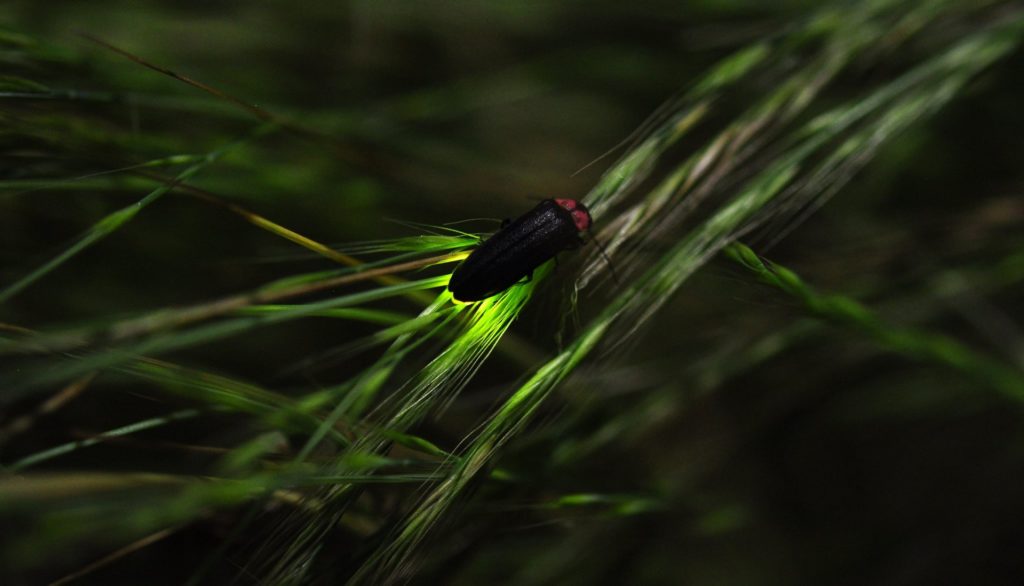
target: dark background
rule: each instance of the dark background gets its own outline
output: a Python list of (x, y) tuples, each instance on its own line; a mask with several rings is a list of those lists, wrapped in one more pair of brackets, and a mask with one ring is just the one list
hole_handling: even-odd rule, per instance
[[(719, 258), (703, 269), (630, 344), (587, 366), (500, 462), (522, 482), (481, 486), (461, 516), (434, 535), (414, 583), (679, 584), (1018, 584), (1024, 575), (1024, 437), (1020, 407), (956, 372), (892, 352), (840, 324), (812, 320), (795, 300), (754, 282), (739, 267)], [(435, 224), (478, 217), (480, 232), (549, 196), (583, 197), (617, 155), (573, 174), (630, 134), (653, 110), (724, 56), (754, 40), (780, 36), (814, 14), (814, 2), (359, 2), (274, 3), (268, 2), (17, 2), (0, 7), (0, 24), (41, 41), (49, 57), (5, 61), (12, 73), (58, 88), (97, 93), (99, 100), (0, 101), (7, 121), (52, 115), (55, 125), (6, 132), (1, 172), (5, 179), (75, 177), (172, 154), (204, 152), (252, 128), (251, 115), (82, 39), (82, 31), (335, 138), (330, 146), (282, 133), (246, 148), (198, 175), (194, 183), (319, 241), (341, 245), (418, 233), (408, 222)], [(1021, 262), (1024, 54), (1019, 50), (974, 81), (952, 105), (889, 144), (835, 199), (765, 254), (797, 271), (817, 288), (857, 298), (896, 323), (942, 332), (1019, 370), (1023, 360)], [(0, 321), (39, 329), (216, 298), (284, 275), (331, 266), (211, 205), (172, 194), (143, 212), (130, 224), (0, 308)], [(0, 197), (0, 283), (10, 283), (63, 249), (87, 226), (146, 193), (135, 186), (3, 191)], [(373, 332), (371, 326), (303, 321), (259, 336), (180, 352), (178, 361), (281, 389), (338, 377), (353, 365), (332, 365), (298, 377), (281, 371), (333, 344)], [(202, 471), (211, 457), (161, 448), (160, 443), (228, 446), (245, 435), (243, 423), (229, 417), (157, 431), (135, 442), (97, 446), (48, 463), (41, 469)], [(116, 386), (84, 397), (0, 447), (0, 463), (164, 411), (174, 401)], [(181, 583), (193, 574), (191, 561), (217, 547), (241, 513), (227, 509), (86, 577), (84, 583)], [(452, 448), (523, 372), (495, 357), (446, 416), (420, 430), (438, 444)], [(565, 307), (557, 281), (513, 329), (542, 356), (556, 348), (554, 322)], [(110, 548), (84, 546), (41, 556), (54, 562), (11, 573), (16, 584), (55, 579), (103, 556)], [(858, 63), (840, 77), (823, 100), (853, 93), (930, 50), (920, 45), (885, 62)], [(343, 535), (326, 542), (321, 581), (337, 584), (373, 543)], [(574, 492), (628, 496), (657, 504), (633, 515), (611, 506), (548, 509), (541, 504)], [(233, 575), (271, 519), (214, 571), (215, 581)], [(35, 409), (34, 401), (11, 404), (6, 421)], [(602, 301), (601, 293), (579, 302), (584, 316)], [(83, 130), (70, 123), (79, 118), (102, 122)]]

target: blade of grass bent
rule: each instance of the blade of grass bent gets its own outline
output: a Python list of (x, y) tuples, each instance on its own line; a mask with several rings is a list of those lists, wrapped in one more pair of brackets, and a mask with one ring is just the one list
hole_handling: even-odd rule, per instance
[(80, 253), (117, 230), (132, 219), (135, 215), (173, 189), (178, 182), (185, 181), (220, 158), (233, 147), (258, 137), (274, 129), (273, 125), (263, 125), (246, 138), (234, 141), (206, 154), (199, 162), (191, 165), (175, 176), (173, 182), (160, 186), (135, 203), (109, 214), (95, 224), (71, 246), (24, 277), (0, 291), (0, 303), (4, 303), (17, 294)]
[(929, 361), (960, 372), (982, 383), (1016, 402), (1024, 402), (1024, 375), (992, 358), (979, 354), (952, 338), (933, 332), (898, 326), (889, 322), (856, 300), (842, 295), (830, 295), (819, 293), (791, 270), (761, 258), (748, 247), (738, 243), (732, 243), (723, 251), (731, 258), (752, 272), (762, 281), (798, 299), (810, 313), (825, 319), (860, 331), (890, 350), (915, 359)]

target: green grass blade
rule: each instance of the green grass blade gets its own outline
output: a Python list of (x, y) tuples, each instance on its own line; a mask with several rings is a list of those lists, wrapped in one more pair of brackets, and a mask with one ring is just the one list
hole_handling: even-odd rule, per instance
[(186, 181), (220, 158), (232, 148), (271, 130), (272, 126), (264, 125), (250, 137), (239, 141), (234, 141), (208, 153), (198, 162), (191, 165), (176, 175), (173, 182), (158, 187), (132, 205), (110, 213), (94, 225), (74, 243), (62, 252), (27, 275), (0, 291), (0, 303), (5, 303), (12, 297), (42, 278), (97, 242), (110, 235), (132, 219), (138, 213), (172, 190), (177, 183)]

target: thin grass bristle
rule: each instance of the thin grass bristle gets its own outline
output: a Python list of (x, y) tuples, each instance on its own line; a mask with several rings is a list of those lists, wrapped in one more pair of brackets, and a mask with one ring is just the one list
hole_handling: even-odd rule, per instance
[[(937, 583), (1012, 583), (1024, 459), (1017, 449), (1024, 388), (1024, 329), (1018, 325), (1024, 273), (1018, 114), (1024, 9), (1012, 2), (878, 0), (803, 8), (735, 5), (447, 6), (252, 7), (243, 11), (145, 6), (131, 29), (102, 1), (88, 20), (74, 7), (8, 8), (20, 26), (0, 29), (0, 154), (7, 163), (0, 182), (0, 504), (0, 583), (375, 584)], [(578, 199), (594, 220), (579, 251), (565, 251), (507, 290), (474, 303), (457, 302), (448, 288), (453, 268), (536, 196)], [(69, 42), (51, 31), (80, 20), (85, 43)]]

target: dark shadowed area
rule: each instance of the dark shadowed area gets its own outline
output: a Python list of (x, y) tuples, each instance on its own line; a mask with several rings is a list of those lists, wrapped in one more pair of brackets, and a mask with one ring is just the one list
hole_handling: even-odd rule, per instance
[[(0, 584), (44, 584), (748, 584), (1020, 584), (1024, 578), (1024, 171), (1024, 9), (1016, 2), (620, 2), (382, 1), (265, 3), (97, 0), (4, 3), (0, 8)], [(594, 212), (592, 231), (525, 282), (478, 304), (455, 304), (444, 288), (455, 263), (508, 220), (553, 197), (580, 199)]]

